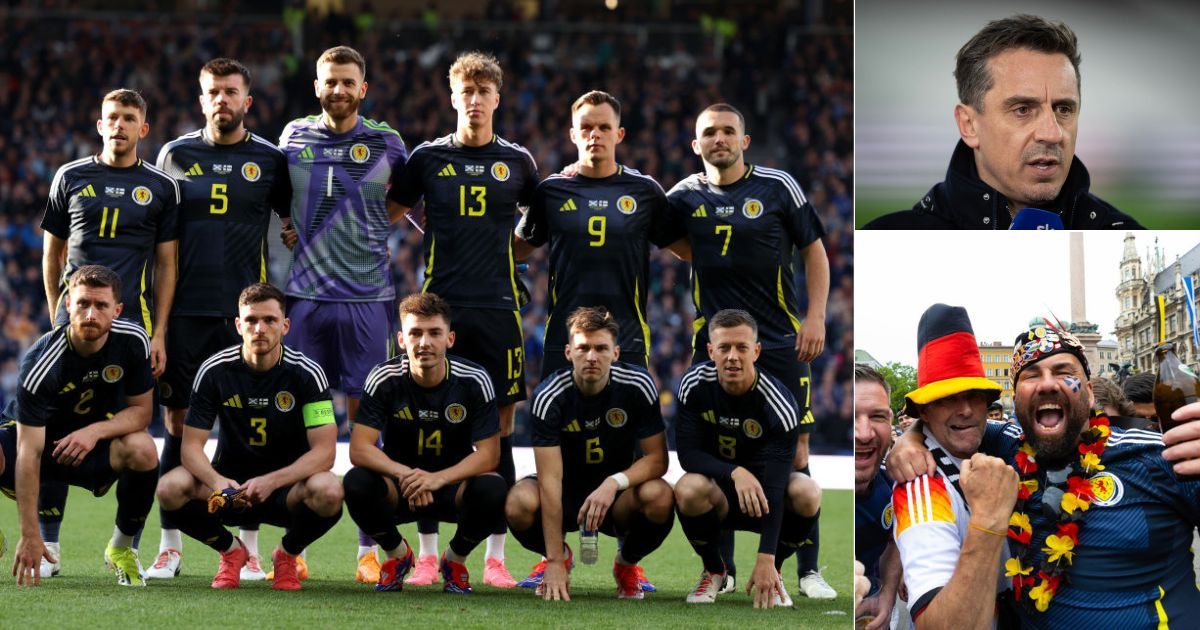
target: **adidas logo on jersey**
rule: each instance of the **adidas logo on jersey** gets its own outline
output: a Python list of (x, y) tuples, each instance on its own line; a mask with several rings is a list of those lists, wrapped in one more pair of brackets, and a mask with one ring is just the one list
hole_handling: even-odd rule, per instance
[(580, 432), (581, 428), (579, 423), (577, 419), (576, 419), (566, 425), (563, 429), (566, 432)]
[(186, 174), (189, 176), (200, 176), (204, 174), (199, 164), (195, 162), (188, 170)]
[(64, 394), (74, 390), (77, 386), (72, 382), (70, 382), (60, 390), (59, 394)]
[(403, 420), (413, 420), (413, 416), (410, 408), (406, 406), (394, 414), (395, 418)]
[(94, 189), (92, 185), (88, 183), (76, 196), (83, 197), (96, 197)]
[(514, 382), (512, 386), (507, 393), (508, 396), (513, 396), (517, 395), (520, 390), (521, 384), (520, 382)]
[(243, 408), (243, 405), (239, 395), (235, 395), (224, 402), (223, 406), (234, 408)]
[(701, 205), (695, 209), (691, 216), (694, 218), (703, 218), (707, 217), (707, 211), (704, 204)]
[(439, 177), (450, 177), (457, 176), (457, 173), (452, 164), (447, 164), (438, 174)]
[(307, 146), (298, 154), (298, 158), (302, 160), (313, 160), (314, 156), (311, 146)]
[(571, 211), (577, 210), (577, 207), (573, 199), (568, 199), (559, 209), (560, 212)]

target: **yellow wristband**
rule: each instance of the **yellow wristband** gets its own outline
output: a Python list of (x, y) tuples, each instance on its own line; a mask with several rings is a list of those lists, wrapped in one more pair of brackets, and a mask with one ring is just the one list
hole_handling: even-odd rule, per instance
[(997, 536), (1002, 537), (1006, 537), (1005, 533), (995, 531), (982, 527), (976, 525), (972, 522), (973, 523), (969, 523), (969, 527), (973, 529)]

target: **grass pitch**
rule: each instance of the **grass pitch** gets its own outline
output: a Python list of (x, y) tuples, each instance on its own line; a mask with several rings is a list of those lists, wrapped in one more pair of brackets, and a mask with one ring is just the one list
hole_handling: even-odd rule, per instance
[[(714, 605), (687, 605), (683, 599), (698, 577), (701, 565), (676, 524), (665, 545), (643, 561), (647, 576), (659, 589), (642, 601), (617, 601), (610, 569), (616, 540), (601, 536), (601, 562), (591, 566), (578, 565), (572, 574), (572, 602), (544, 602), (525, 589), (497, 589), (482, 585), (483, 545), (469, 559), (475, 593), (469, 597), (442, 594), (440, 584), (424, 587), (406, 587), (402, 593), (375, 593), (371, 587), (353, 582), (356, 530), (348, 514), (308, 551), (311, 576), (299, 593), (274, 592), (266, 582), (246, 583), (237, 591), (214, 591), (208, 587), (217, 565), (216, 553), (185, 536), (183, 573), (172, 581), (151, 581), (145, 589), (122, 588), (104, 568), (102, 553), (111, 534), (116, 493), (100, 500), (72, 487), (61, 535), (63, 568), (60, 577), (45, 579), (40, 588), (20, 588), (11, 576), (11, 556), (18, 536), (15, 502), (0, 498), (0, 528), (8, 538), (9, 551), (0, 562), (0, 628), (73, 627), (103, 628), (174, 627), (365, 627), (378, 626), (480, 628), (744, 628), (748, 625), (799, 628), (847, 628), (851, 627), (852, 496), (849, 490), (824, 492), (820, 565), (827, 580), (840, 594), (836, 601), (818, 601), (798, 596), (794, 558), (784, 566), (785, 583), (795, 602), (794, 609), (754, 610), (745, 591), (720, 596)], [(519, 580), (538, 559), (509, 537), (506, 547), (509, 569)], [(757, 545), (756, 534), (739, 533), (736, 556), (742, 577), (749, 575)], [(140, 550), (147, 566), (157, 553), (158, 517), (155, 506)], [(268, 558), (282, 530), (264, 525), (259, 550)], [(442, 524), (439, 543), (444, 546), (453, 533), (453, 524)], [(415, 541), (415, 526), (407, 525), (401, 531)], [(577, 548), (573, 533), (568, 541)]]

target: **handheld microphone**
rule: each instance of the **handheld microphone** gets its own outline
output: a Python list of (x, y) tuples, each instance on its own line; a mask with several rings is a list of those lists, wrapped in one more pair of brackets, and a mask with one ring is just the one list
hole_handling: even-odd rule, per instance
[(1061, 218), (1056, 213), (1034, 208), (1024, 207), (1014, 217), (1009, 229), (1014, 230), (1061, 230), (1065, 229)]

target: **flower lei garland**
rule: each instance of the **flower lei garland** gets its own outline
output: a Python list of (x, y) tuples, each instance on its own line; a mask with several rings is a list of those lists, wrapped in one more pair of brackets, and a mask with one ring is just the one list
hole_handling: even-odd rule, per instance
[(1034, 567), (1029, 560), (1031, 553), (1032, 529), (1027, 510), (1028, 499), (1039, 489), (1038, 467), (1032, 447), (1023, 437), (1015, 459), (1020, 481), (1018, 491), (1018, 498), (1009, 522), (1008, 537), (1016, 541), (1018, 552), (1005, 563), (1006, 576), (1012, 578), (1015, 599), (1019, 602), (1024, 589), (1028, 586), (1027, 597), (1032, 600), (1038, 612), (1045, 612), (1066, 576), (1068, 566), (1072, 564), (1075, 549), (1079, 543), (1079, 533), (1085, 513), (1095, 499), (1091, 479), (1106, 467), (1100, 463), (1111, 431), (1108, 418), (1097, 410), (1090, 419), (1088, 429), (1082, 433), (1079, 447), (1079, 462), (1072, 464), (1063, 496), (1055, 533), (1047, 536), (1042, 551), (1046, 554), (1040, 562), (1034, 578)]

